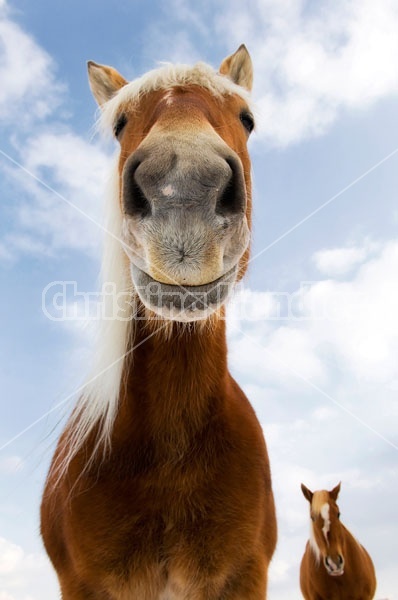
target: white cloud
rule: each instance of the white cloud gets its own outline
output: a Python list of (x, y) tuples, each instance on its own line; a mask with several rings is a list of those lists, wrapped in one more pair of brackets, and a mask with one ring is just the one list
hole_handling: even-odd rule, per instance
[(48, 560), (43, 553), (26, 553), (22, 547), (15, 543), (0, 537), (0, 600), (40, 600), (49, 599), (55, 597), (57, 593), (57, 588), (54, 576)]
[[(376, 3), (371, 0), (344, 0), (310, 3), (303, 0), (252, 0), (248, 5), (236, 0), (230, 0), (213, 6), (213, 19), (215, 34), (231, 52), (243, 42), (247, 44), (255, 64), (255, 97), (258, 101), (260, 126), (258, 130), (260, 138), (272, 144), (284, 146), (326, 132), (344, 110), (363, 109), (382, 98), (398, 92), (398, 74), (393, 57), (398, 55), (398, 4), (391, 0), (381, 0)], [(192, 22), (192, 3), (179, 1), (186, 8), (180, 14), (186, 25)], [(163, 45), (166, 52), (168, 43), (164, 39)], [(196, 10), (199, 24), (202, 20)]]
[[(392, 241), (381, 245), (366, 261), (367, 246), (355, 248), (354, 259), (363, 261), (352, 280), (343, 282), (331, 278), (308, 284), (289, 297), (295, 296), (294, 311), (289, 313), (288, 309), (277, 319), (266, 320), (269, 313), (258, 313), (255, 321), (248, 320), (240, 333), (236, 328), (238, 322), (234, 315), (231, 337), (232, 341), (239, 339), (239, 343), (246, 351), (231, 354), (232, 363), (251, 376), (253, 381), (262, 381), (281, 376), (287, 382), (298, 374), (305, 379), (310, 379), (315, 383), (321, 383), (331, 370), (322, 358), (327, 357), (334, 367), (346, 371), (359, 380), (393, 386), (398, 378), (398, 363), (395, 358), (398, 352), (398, 286), (395, 275), (398, 270), (398, 242)], [(343, 248), (316, 254), (315, 260), (336, 270), (336, 264), (347, 266), (354, 256), (347, 256), (347, 249)], [(251, 301), (262, 306), (264, 294), (251, 292)], [(268, 304), (272, 307), (272, 301), (266, 296)], [(328, 260), (321, 262), (325, 255)]]
[(302, 298), (308, 317), (314, 309), (318, 315), (322, 313), (330, 317), (313, 323), (310, 329), (312, 338), (316, 337), (319, 343), (328, 341), (340, 363), (350, 368), (352, 372), (358, 379), (380, 383), (389, 384), (398, 377), (398, 364), (395, 359), (398, 349), (398, 318), (396, 308), (398, 300), (398, 285), (394, 274), (398, 266), (398, 243), (393, 241), (384, 244), (377, 255), (366, 262), (360, 267), (354, 279), (350, 282), (331, 281), (314, 284)]
[(344, 248), (337, 248), (322, 250), (315, 253), (313, 257), (314, 262), (318, 270), (324, 275), (333, 277), (346, 274), (353, 270), (356, 266), (364, 261), (371, 251), (371, 247), (367, 245), (364, 245), (360, 247), (353, 246)]
[(68, 187), (74, 195), (81, 190), (84, 197), (88, 192), (98, 204), (98, 200), (101, 196), (105, 180), (104, 172), (109, 168), (108, 160), (102, 151), (79, 136), (69, 131), (63, 132), (49, 132), (38, 135), (28, 140), (22, 152), (24, 166), (36, 175), (44, 178), (46, 171), (50, 170), (54, 184), (63, 188)]
[(290, 564), (286, 561), (282, 559), (275, 558), (271, 564), (269, 575), (269, 580), (271, 584), (275, 582), (276, 583), (282, 582), (287, 580), (289, 575)]
[(5, 8), (5, 2), (2, 1), (0, 19), (0, 59), (0, 120), (18, 128), (35, 119), (45, 117), (52, 113), (59, 104), (64, 87), (54, 76), (55, 66), (53, 60), (35, 41), (31, 36), (26, 33), (14, 22), (8, 16), (8, 12)]
[(24, 556), (22, 549), (18, 546), (9, 542), (3, 538), (0, 538), (0, 554), (2, 558), (0, 565), (0, 573), (3, 574), (10, 573), (14, 571), (19, 563), (23, 560)]
[[(4, 8), (0, 14), (1, 55), (0, 66), (0, 118), (6, 126), (12, 127), (11, 143), (14, 149), (12, 158), (21, 164), (22, 169), (2, 156), (1, 165), (6, 181), (11, 184), (13, 190), (11, 215), (14, 222), (7, 230), (0, 241), (0, 260), (10, 263), (21, 255), (36, 256), (56, 255), (61, 250), (70, 248), (90, 253), (95, 249), (97, 254), (101, 231), (90, 219), (101, 223), (103, 191), (109, 171), (109, 159), (103, 150), (73, 132), (69, 126), (62, 122), (62, 115), (50, 125), (48, 120), (44, 127), (42, 120), (50, 115), (66, 99), (66, 89), (56, 76), (54, 60), (20, 26), (11, 20), (8, 9)], [(53, 188), (54, 192), (46, 188), (41, 182)], [(30, 176), (24, 169), (31, 172), (34, 177)]]
[[(37, 181), (24, 171), (16, 167), (7, 170), (7, 175), (19, 192), (19, 201), (15, 202), (14, 213), (15, 224), (12, 231), (4, 235), (0, 248), (0, 256), (9, 261), (22, 254), (37, 255), (54, 255), (66, 247), (98, 255), (102, 229), (95, 223), (102, 223), (102, 209), (106, 179), (110, 170), (110, 159), (101, 149), (69, 131), (55, 133), (49, 132), (32, 136), (26, 140), (20, 159), (22, 165), (38, 179)], [(39, 182), (49, 185), (54, 191), (48, 189)]]

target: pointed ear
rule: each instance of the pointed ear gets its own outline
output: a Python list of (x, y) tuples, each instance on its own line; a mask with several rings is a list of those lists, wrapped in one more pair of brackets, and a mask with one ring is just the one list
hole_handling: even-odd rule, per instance
[(310, 504), (311, 504), (313, 496), (313, 492), (311, 492), (302, 482), (301, 487), (301, 489), (305, 498), (307, 499)]
[(338, 497), (340, 490), (341, 486), (341, 482), (339, 482), (339, 484), (332, 489), (329, 493), (333, 500), (336, 501)]
[(89, 84), (94, 97), (98, 104), (101, 105), (113, 97), (116, 92), (128, 82), (112, 67), (98, 64), (89, 60), (87, 64), (88, 68)]
[(224, 59), (220, 67), (219, 72), (224, 75), (228, 76), (233, 82), (245, 88), (249, 91), (251, 91), (253, 82), (253, 68), (250, 55), (243, 43), (235, 53)]

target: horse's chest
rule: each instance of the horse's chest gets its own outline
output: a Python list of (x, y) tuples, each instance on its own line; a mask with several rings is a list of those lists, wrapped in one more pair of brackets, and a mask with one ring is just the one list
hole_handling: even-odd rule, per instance
[[(178, 500), (174, 501), (173, 506), (166, 504), (161, 510), (149, 502), (147, 507), (133, 503), (129, 510), (115, 499), (115, 504), (112, 511), (108, 505), (105, 512), (102, 507), (95, 511), (97, 515), (102, 514), (104, 521), (89, 524), (85, 521), (88, 544), (84, 547), (80, 536), (81, 561), (85, 563), (85, 569), (89, 573), (96, 573), (104, 588), (112, 598), (119, 600), (130, 600), (135, 597), (144, 600), (182, 600), (191, 597), (190, 589), (192, 572), (200, 573), (203, 578), (214, 577), (213, 570), (219, 568), (219, 572), (216, 577), (224, 578), (225, 559), (219, 549), (211, 547), (208, 521), (199, 514), (200, 510), (193, 506), (189, 509), (178, 510)], [(203, 543), (207, 551), (203, 552)]]
[[(130, 483), (124, 482), (118, 485), (114, 485), (112, 491), (99, 482), (85, 494), (77, 496), (72, 513), (74, 517), (74, 530), (81, 535), (75, 537), (80, 547), (85, 547), (84, 556), (94, 562), (99, 561), (94, 567), (112, 571), (120, 578), (131, 579), (131, 574), (150, 572), (157, 571), (156, 579), (160, 577), (164, 582), (170, 563), (197, 556), (203, 539), (210, 536), (210, 532), (217, 522), (217, 516), (208, 497), (209, 488), (201, 484), (189, 490), (184, 484), (183, 479), (175, 477), (166, 484), (154, 484), (150, 478), (138, 477)], [(81, 534), (84, 530), (85, 538), (82, 543)], [(211, 547), (207, 548), (211, 556)]]

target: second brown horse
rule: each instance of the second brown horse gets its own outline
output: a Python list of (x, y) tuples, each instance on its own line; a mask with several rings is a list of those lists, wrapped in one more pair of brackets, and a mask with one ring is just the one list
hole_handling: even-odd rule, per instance
[(376, 590), (376, 580), (374, 567), (371, 558), (365, 549), (353, 536), (340, 521), (340, 512), (337, 504), (337, 500), (340, 489), (340, 483), (330, 491), (322, 490), (312, 492), (302, 484), (303, 494), (310, 504), (310, 512), (311, 524), (310, 537), (301, 563), (300, 576), (300, 585), (305, 600), (372, 600)]

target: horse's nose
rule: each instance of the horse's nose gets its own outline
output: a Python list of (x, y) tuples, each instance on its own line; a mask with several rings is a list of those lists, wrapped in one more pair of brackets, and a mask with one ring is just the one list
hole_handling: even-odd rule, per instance
[(204, 156), (199, 155), (188, 166), (187, 161), (173, 153), (165, 151), (161, 157), (137, 150), (128, 160), (123, 170), (122, 196), (124, 212), (131, 216), (146, 218), (170, 208), (199, 209), (208, 214), (215, 214), (226, 217), (245, 213), (247, 200), (243, 169), (240, 159), (232, 153), (222, 156), (213, 151)]
[(336, 554), (338, 555), (334, 557), (330, 556), (326, 556), (324, 560), (324, 563), (327, 570), (330, 574), (342, 574), (342, 573), (344, 569), (344, 559), (342, 555), (340, 554)]

